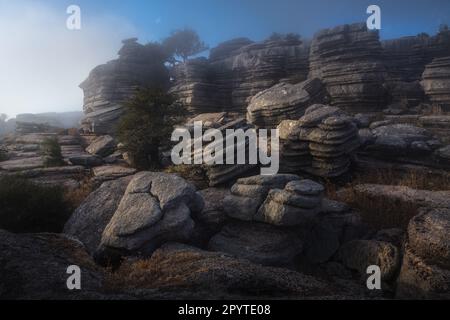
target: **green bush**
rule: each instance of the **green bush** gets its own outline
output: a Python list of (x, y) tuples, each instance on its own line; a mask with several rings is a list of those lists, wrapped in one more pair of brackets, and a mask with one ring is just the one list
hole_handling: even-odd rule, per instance
[(4, 161), (8, 160), (9, 156), (8, 158), (8, 152), (0, 146), (0, 162), (3, 161)]
[(124, 149), (128, 154), (130, 160), (133, 166), (142, 170), (160, 168), (159, 149), (169, 145), (172, 132), (174, 126), (182, 121), (185, 114), (183, 107), (173, 101), (172, 97), (161, 90), (153, 89), (141, 89), (137, 93), (126, 105), (126, 112), (119, 123), (117, 133), (120, 142), (124, 144)]
[(62, 154), (61, 148), (58, 142), (57, 138), (47, 138), (42, 142), (41, 147), (41, 151), (44, 157), (45, 157), (44, 164), (45, 167), (52, 167), (63, 166), (65, 163), (63, 159)]
[(21, 233), (26, 232), (61, 232), (65, 223), (70, 216), (70, 212), (64, 198), (64, 192), (62, 188), (58, 187), (50, 187), (38, 185), (18, 176), (0, 177), (0, 229), (5, 229), (9, 231)]

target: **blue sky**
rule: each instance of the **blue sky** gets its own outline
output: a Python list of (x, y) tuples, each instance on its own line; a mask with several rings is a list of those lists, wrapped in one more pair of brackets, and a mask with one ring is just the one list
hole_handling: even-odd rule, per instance
[[(347, 23), (366, 21), (367, 17), (366, 9), (371, 3), (381, 6), (382, 23), (380, 35), (384, 39), (417, 34), (423, 31), (433, 35), (442, 23), (450, 23), (450, 0), (275, 0), (83, 0), (0, 0), (0, 42), (2, 46), (0, 53), (0, 112), (13, 116), (19, 113), (81, 110), (83, 94), (78, 86), (88, 75), (90, 70), (97, 65), (115, 58), (124, 38), (137, 36), (142, 43), (160, 40), (169, 35), (172, 30), (188, 26), (197, 30), (203, 40), (211, 47), (231, 38), (244, 36), (257, 41), (266, 38), (273, 32), (285, 33), (292, 32), (299, 33), (305, 38), (310, 38), (320, 29)], [(68, 31), (66, 27), (67, 6), (75, 4), (81, 7), (82, 29), (78, 31)]]
[(334, 26), (345, 23), (365, 21), (367, 17), (366, 8), (371, 4), (376, 4), (380, 6), (382, 11), (382, 23), (381, 38), (393, 38), (405, 35), (414, 35), (421, 32), (435, 33), (440, 23), (450, 23), (450, 1), (446, 0), (287, 0), (148, 0), (144, 1), (130, 0), (126, 1), (120, 0), (99, 1), (85, 0), (58, 1), (52, 0), (53, 4), (63, 7), (71, 3), (77, 3), (84, 11), (85, 19), (93, 19), (100, 13), (118, 15), (132, 22), (137, 29), (140, 37), (143, 41), (150, 40), (159, 40), (167, 35), (171, 30), (187, 26), (192, 27), (198, 31), (204, 40), (212, 46), (220, 42), (234, 37), (245, 36), (257, 40), (261, 40), (275, 31), (281, 33), (296, 32), (306, 37), (311, 37), (318, 29)]

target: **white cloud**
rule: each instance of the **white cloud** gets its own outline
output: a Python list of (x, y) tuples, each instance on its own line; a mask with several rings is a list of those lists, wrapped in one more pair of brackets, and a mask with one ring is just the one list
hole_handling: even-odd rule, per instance
[(136, 28), (126, 20), (110, 15), (97, 15), (81, 8), (82, 29), (78, 31), (71, 31), (66, 28), (66, 20), (68, 16), (65, 8), (55, 8), (42, 4), (38, 4), (34, 1), (0, 1), (0, 37), (1, 41), (0, 58), (0, 113), (5, 113), (11, 116), (21, 113), (34, 113), (52, 111), (61, 111), (82, 110), (82, 91), (77, 87), (88, 75), (90, 70), (97, 65), (115, 58), (122, 39), (137, 35)]

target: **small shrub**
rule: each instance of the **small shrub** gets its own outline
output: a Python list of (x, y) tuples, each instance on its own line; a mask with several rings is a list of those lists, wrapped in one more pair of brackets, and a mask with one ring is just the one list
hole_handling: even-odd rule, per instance
[(46, 138), (41, 145), (41, 151), (44, 157), (45, 157), (44, 164), (45, 167), (52, 167), (63, 166), (65, 163), (62, 156), (61, 148), (58, 142), (57, 138)]
[(5, 161), (9, 159), (8, 153), (7, 150), (6, 150), (0, 146), (0, 162), (3, 161)]
[(24, 232), (61, 232), (65, 223), (71, 214), (64, 199), (64, 192), (62, 188), (58, 187), (50, 187), (38, 185), (18, 176), (7, 176), (0, 178), (0, 228), (19, 233)]

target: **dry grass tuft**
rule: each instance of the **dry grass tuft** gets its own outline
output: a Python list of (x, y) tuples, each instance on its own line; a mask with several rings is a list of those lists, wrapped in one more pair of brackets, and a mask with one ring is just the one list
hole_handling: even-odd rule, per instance
[(440, 190), (450, 190), (450, 174), (445, 175), (440, 172), (435, 172), (431, 171), (427, 172), (415, 170), (409, 170), (405, 172), (402, 172), (390, 169), (369, 170), (361, 174), (356, 175), (352, 180), (352, 184), (376, 184), (389, 185), (406, 186), (414, 189), (423, 190), (439, 191)]
[(196, 272), (203, 271), (198, 269), (197, 263), (202, 259), (201, 255), (193, 252), (186, 252), (182, 253), (178, 252), (171, 257), (167, 257), (167, 255), (160, 255), (156, 253), (150, 258), (144, 260), (140, 260), (132, 262), (124, 262), (119, 269), (114, 272), (110, 271), (107, 283), (107, 289), (113, 291), (123, 289), (144, 288), (149, 289), (167, 287), (165, 288), (176, 287), (190, 287), (194, 284), (192, 278)]
[(356, 185), (352, 185), (336, 193), (337, 196), (334, 199), (348, 204), (358, 212), (364, 222), (377, 230), (388, 228), (397, 228), (406, 229), (410, 219), (419, 213), (419, 209), (416, 204), (395, 200), (382, 195), (378, 196), (370, 196), (364, 193), (357, 192), (354, 187)]
[(66, 190), (64, 194), (64, 198), (71, 211), (72, 212), (81, 205), (84, 200), (94, 191), (94, 185), (92, 181), (89, 177), (84, 177), (80, 182), (80, 186), (78, 187), (79, 188)]
[(429, 190), (433, 191), (444, 190), (450, 190), (450, 176), (440, 175), (432, 172), (428, 173), (410, 170), (411, 171), (403, 172), (385, 169), (386, 170), (372, 170), (355, 176), (350, 183), (341, 188), (334, 184), (328, 181), (325, 184), (327, 197), (339, 201), (347, 203), (359, 213), (364, 222), (377, 229), (398, 227), (405, 229), (410, 219), (414, 216), (418, 214), (418, 208), (416, 204), (395, 200), (382, 195), (378, 196), (371, 196), (356, 191), (355, 186), (362, 184), (374, 184), (403, 186), (419, 190)]

